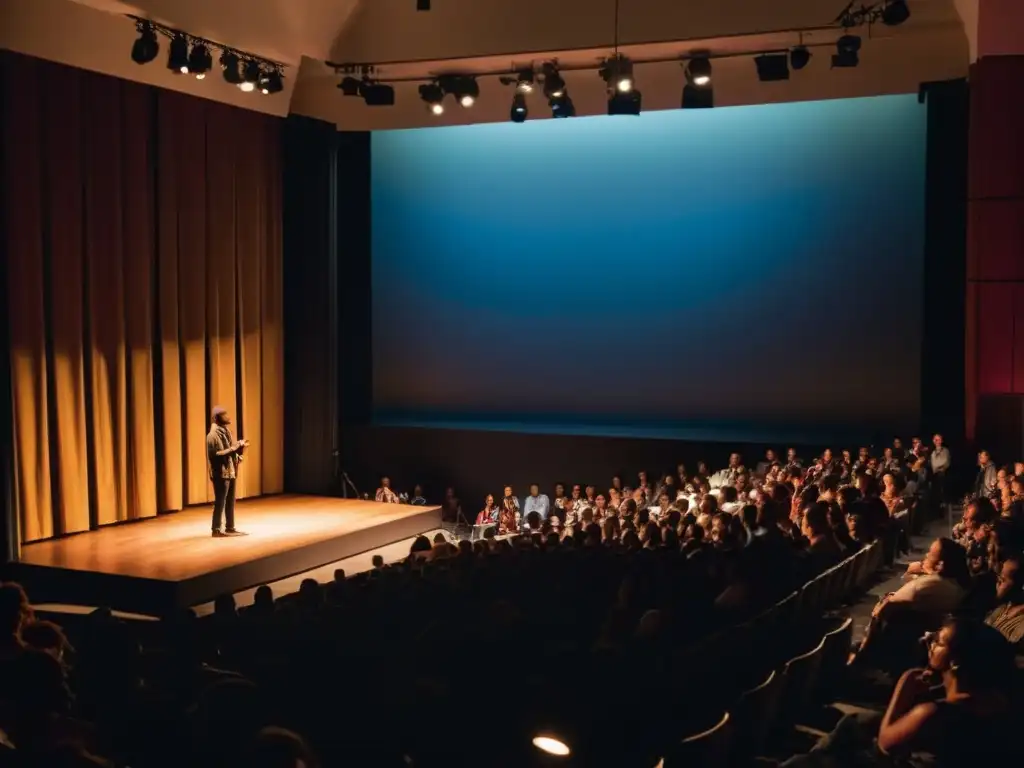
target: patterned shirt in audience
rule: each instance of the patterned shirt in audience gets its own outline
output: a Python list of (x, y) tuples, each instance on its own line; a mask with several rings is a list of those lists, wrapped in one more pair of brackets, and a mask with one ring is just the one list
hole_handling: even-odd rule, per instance
[(395, 504), (399, 503), (399, 498), (390, 487), (381, 487), (376, 490), (375, 501), (382, 503), (388, 503)]
[[(1024, 641), (1024, 606), (1005, 603), (992, 610), (985, 619), (985, 623), (998, 631), (1012, 644), (1020, 647)], [(1019, 653), (1021, 648), (1017, 648)]]

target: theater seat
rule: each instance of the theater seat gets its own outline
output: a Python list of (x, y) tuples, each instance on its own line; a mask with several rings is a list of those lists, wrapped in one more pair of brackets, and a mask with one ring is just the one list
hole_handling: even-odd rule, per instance
[(822, 639), (824, 645), (819, 676), (820, 680), (819, 689), (822, 695), (829, 696), (837, 691), (846, 668), (846, 662), (852, 642), (853, 630), (853, 619), (848, 617), (832, 630), (827, 632)]
[(730, 714), (726, 711), (714, 726), (681, 740), (659, 764), (664, 768), (690, 768), (694, 766), (721, 766), (728, 763), (731, 734), (731, 725)]
[(811, 701), (818, 682), (818, 677), (824, 655), (825, 640), (823, 636), (818, 644), (811, 650), (789, 660), (784, 666), (784, 681), (783, 710), (787, 716), (794, 716), (806, 709)]
[(737, 764), (745, 764), (753, 757), (759, 754), (766, 744), (779, 712), (783, 687), (783, 675), (773, 670), (759, 685), (741, 694), (731, 711), (732, 732), (730, 736), (735, 745), (732, 756), (733, 762)]

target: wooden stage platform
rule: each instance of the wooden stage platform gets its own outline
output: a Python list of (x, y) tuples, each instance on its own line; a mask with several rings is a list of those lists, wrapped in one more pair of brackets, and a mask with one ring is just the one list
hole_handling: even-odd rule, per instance
[(304, 495), (279, 495), (236, 502), (236, 524), (248, 536), (213, 538), (210, 532), (210, 506), (197, 507), (143, 521), (105, 527), (91, 532), (25, 545), (15, 569), (15, 577), (25, 585), (33, 601), (109, 607), (153, 615), (175, 607), (198, 605), (216, 597), (287, 577), (440, 527), (440, 507), (419, 507)]

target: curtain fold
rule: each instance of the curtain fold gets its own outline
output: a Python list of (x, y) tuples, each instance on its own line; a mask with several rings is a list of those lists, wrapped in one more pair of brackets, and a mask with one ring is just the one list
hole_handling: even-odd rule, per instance
[[(123, 83), (120, 114), (123, 155), (121, 173), (123, 217), (124, 317), (128, 401), (127, 406), (127, 518), (134, 519), (155, 516), (158, 506), (157, 440), (157, 421), (154, 370), (154, 359), (157, 340), (152, 333), (156, 314), (154, 303), (155, 203), (155, 183), (150, 158), (155, 145), (147, 129), (151, 116), (152, 103), (147, 89), (140, 84)], [(180, 469), (176, 476), (180, 485)]]
[(5, 215), (8, 260), (6, 300), (9, 316), (12, 412), (14, 453), (14, 499), (19, 512), (18, 531), (23, 541), (54, 536), (49, 435), (48, 393), (50, 388), (46, 361), (47, 339), (44, 297), (45, 271), (43, 263), (43, 170), (41, 152), (23, 152), (24, 147), (38, 146), (42, 129), (42, 115), (34, 90), (38, 83), (39, 62), (28, 59), (18, 71), (8, 66), (1, 67), (7, 109), (12, 104), (25, 105), (17, 120), (3, 120), (3, 180), (9, 205), (17, 189), (17, 210), (8, 210)]
[[(241, 434), (236, 403), (236, 302), (236, 239), (235, 194), (236, 147), (242, 137), (232, 130), (233, 109), (215, 103), (208, 110), (204, 138), (207, 156), (207, 175), (206, 204), (207, 222), (206, 300), (205, 305), (208, 334), (209, 396), (206, 409), (208, 414), (214, 404), (227, 409), (236, 422), (233, 429), (236, 437)], [(223, 142), (224, 135), (232, 136), (232, 141)], [(210, 487), (204, 477), (203, 488)]]
[(156, 167), (164, 171), (157, 174), (156, 195), (157, 253), (156, 286), (152, 300), (156, 303), (157, 340), (158, 350), (156, 358), (161, 386), (156, 388), (157, 414), (158, 510), (163, 511), (179, 509), (184, 505), (184, 483), (185, 449), (183, 433), (182, 356), (179, 314), (179, 295), (178, 178), (179, 146), (184, 140), (184, 123), (181, 110), (175, 109), (176, 94), (157, 100)]
[(84, 217), (84, 167), (83, 137), (85, 119), (82, 92), (84, 73), (74, 70), (65, 73), (59, 65), (46, 62), (40, 68), (41, 78), (37, 86), (42, 98), (43, 120), (42, 142), (43, 182), (43, 261), (47, 274), (46, 317), (43, 324), (50, 335), (48, 353), (51, 378), (46, 400), (53, 419), (48, 435), (54, 470), (51, 479), (54, 499), (55, 533), (62, 534), (88, 530), (90, 526), (91, 500), (88, 461), (90, 455), (86, 411), (86, 389), (88, 385), (84, 339), (88, 322), (83, 285), (86, 278), (83, 247)]
[(185, 504), (205, 503), (213, 498), (207, 472), (206, 457), (192, 448), (205, 440), (209, 420), (207, 363), (206, 256), (207, 237), (206, 194), (209, 185), (206, 140), (206, 103), (177, 93), (173, 108), (181, 113), (181, 136), (176, 138), (176, 161), (173, 172), (177, 175), (177, 200), (159, 200), (160, 205), (175, 205), (178, 211), (177, 234), (179, 348), (181, 361), (182, 427), (184, 458)]
[(261, 399), (263, 453), (261, 466), (262, 494), (282, 493), (284, 489), (284, 359), (283, 268), (283, 174), (281, 130), (282, 122), (263, 120), (260, 124), (263, 137), (262, 146), (268, 150), (265, 155), (265, 164), (260, 165), (262, 186), (266, 193), (266, 205), (260, 209), (266, 216), (265, 226), (261, 231), (263, 247), (260, 253), (262, 260), (258, 267), (261, 277), (260, 329), (262, 394)]
[(244, 495), (282, 491), (283, 337), (281, 327), (281, 175), (277, 119), (1, 51), (5, 119), (2, 140), (4, 183), (18, 194), (6, 195), (7, 309), (9, 315), (16, 502), (20, 540), (27, 542), (175, 510), (212, 499), (204, 442), (212, 404), (222, 404), (234, 413), (237, 433), (254, 441), (242, 469)]
[(122, 150), (120, 111), (120, 83), (114, 79), (85, 77), (81, 94), (84, 115), (82, 144), (89, 149), (83, 153), (85, 294), (88, 321), (85, 348), (87, 359), (91, 446), (88, 450), (91, 477), (95, 479), (94, 520), (100, 525), (127, 520), (127, 364), (125, 334), (123, 239)]
[[(265, 263), (266, 238), (261, 234), (265, 231), (267, 202), (265, 182), (256, 163), (241, 162), (237, 165), (235, 207), (238, 254), (251, 254), (252, 263), (242, 258), (236, 259), (236, 320), (238, 345), (237, 356), (238, 385), (237, 398), (239, 419), (245, 426), (246, 432), (243, 436), (254, 440), (244, 456), (248, 466), (262, 467), (264, 451), (262, 435), (262, 404), (263, 384), (261, 372), (262, 349), (260, 342), (261, 315), (260, 310), (261, 269), (251, 266)], [(238, 481), (238, 496), (255, 496), (263, 493), (261, 472), (242, 472)], [(247, 131), (239, 136), (238, 156), (247, 158), (260, 151), (263, 138), (255, 131)]]

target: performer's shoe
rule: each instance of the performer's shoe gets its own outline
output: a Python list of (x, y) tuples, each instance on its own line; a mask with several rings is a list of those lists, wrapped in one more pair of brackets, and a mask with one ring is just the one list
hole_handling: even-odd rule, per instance
[(244, 536), (248, 535), (247, 533), (233, 529), (226, 529), (222, 535), (227, 536), (231, 536), (235, 537), (240, 536)]
[(227, 534), (221, 530), (215, 529), (213, 530), (212, 531), (212, 537), (216, 538), (221, 537), (225, 537)]

